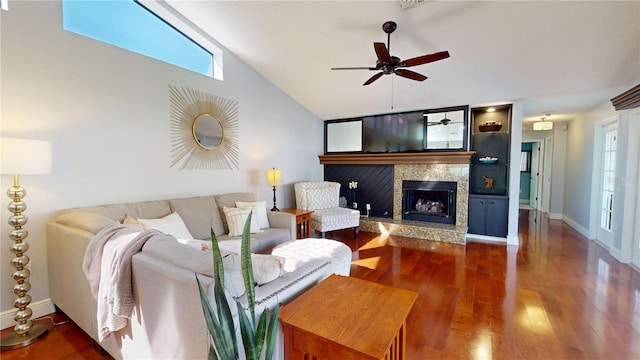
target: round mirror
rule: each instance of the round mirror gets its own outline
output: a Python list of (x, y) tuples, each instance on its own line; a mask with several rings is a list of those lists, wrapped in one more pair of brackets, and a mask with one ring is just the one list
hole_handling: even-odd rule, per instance
[(199, 145), (203, 148), (208, 150), (216, 148), (221, 144), (224, 137), (224, 131), (221, 121), (207, 113), (197, 116), (193, 122), (192, 128), (193, 136), (197, 143)]

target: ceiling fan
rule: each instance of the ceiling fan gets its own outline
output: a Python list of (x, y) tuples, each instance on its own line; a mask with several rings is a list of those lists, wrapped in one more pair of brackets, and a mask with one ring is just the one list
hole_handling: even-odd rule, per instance
[(383, 31), (388, 35), (387, 41), (387, 45), (379, 42), (374, 42), (374, 49), (377, 56), (376, 67), (347, 67), (331, 68), (331, 70), (369, 70), (380, 71), (367, 80), (362, 86), (368, 85), (375, 81), (385, 74), (393, 74), (413, 80), (420, 81), (425, 81), (427, 77), (414, 71), (408, 70), (406, 68), (424, 64), (444, 59), (450, 57), (448, 51), (444, 51), (420, 56), (401, 61), (397, 56), (391, 56), (389, 51), (390, 47), (390, 35), (397, 29), (397, 24), (392, 21), (387, 21), (382, 26)]
[(427, 126), (431, 126), (442, 125), (446, 126), (451, 123), (453, 124), (460, 123), (462, 122), (452, 122), (452, 120), (448, 118), (447, 119), (447, 114), (446, 112), (444, 118), (438, 121), (430, 122), (429, 121)]

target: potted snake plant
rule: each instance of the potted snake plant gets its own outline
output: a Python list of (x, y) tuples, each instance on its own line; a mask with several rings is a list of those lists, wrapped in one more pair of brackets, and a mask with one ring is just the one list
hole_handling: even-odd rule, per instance
[[(245, 312), (241, 304), (236, 300), (242, 343), (247, 360), (259, 360), (264, 348), (264, 359), (268, 360), (272, 358), (275, 342), (279, 310), (279, 303), (269, 317), (268, 309), (264, 309), (256, 323), (255, 308), (255, 293), (253, 271), (250, 246), (250, 231), (251, 211), (244, 225), (241, 243), (241, 266), (245, 291), (250, 312), (250, 318)], [(235, 360), (239, 358), (238, 349), (238, 340), (232, 314), (224, 290), (224, 271), (221, 254), (215, 234), (211, 228), (211, 235), (214, 271), (214, 289), (215, 309), (213, 309), (206, 295), (196, 274), (202, 307), (211, 341), (208, 355), (208, 359)]]

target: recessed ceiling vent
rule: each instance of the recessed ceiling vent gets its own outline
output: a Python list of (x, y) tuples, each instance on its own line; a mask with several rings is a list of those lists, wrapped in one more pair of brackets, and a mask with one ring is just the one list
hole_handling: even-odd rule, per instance
[(401, 6), (401, 10), (405, 10), (416, 6), (425, 2), (425, 0), (399, 0), (400, 6)]

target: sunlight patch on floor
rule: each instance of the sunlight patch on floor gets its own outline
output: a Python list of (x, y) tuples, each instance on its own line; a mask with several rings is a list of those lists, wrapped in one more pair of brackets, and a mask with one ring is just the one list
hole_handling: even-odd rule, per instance
[(376, 237), (369, 241), (358, 249), (359, 250), (364, 250), (382, 247), (386, 245), (387, 245), (389, 236), (386, 234), (380, 234), (382, 235)]
[(373, 270), (377, 270), (376, 269), (380, 260), (380, 259), (379, 255), (378, 257), (374, 257), (352, 261), (352, 264), (355, 265), (366, 267)]

